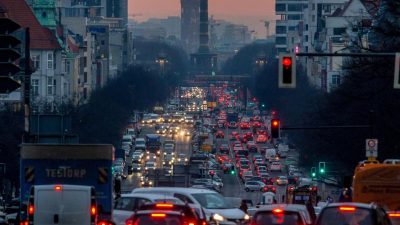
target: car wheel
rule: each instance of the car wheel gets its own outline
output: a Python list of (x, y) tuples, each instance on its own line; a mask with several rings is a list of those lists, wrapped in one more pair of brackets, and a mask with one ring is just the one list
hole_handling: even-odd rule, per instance
[(249, 188), (245, 188), (245, 191), (248, 192), (251, 190)]

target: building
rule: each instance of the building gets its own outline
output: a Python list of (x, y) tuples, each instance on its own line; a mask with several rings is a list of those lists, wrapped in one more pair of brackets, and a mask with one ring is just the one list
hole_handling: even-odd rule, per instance
[[(41, 110), (45, 107), (55, 108), (58, 104), (70, 100), (70, 95), (69, 91), (70, 83), (70, 79), (63, 73), (62, 62), (62, 48), (55, 34), (49, 29), (41, 25), (39, 21), (27, 3), (23, 0), (2, 0), (0, 3), (2, 8), (6, 10), (6, 16), (20, 24), (22, 28), (29, 27), (31, 39), (30, 42), (30, 54), (34, 69), (34, 71), (31, 77), (31, 101), (34, 109)], [(48, 11), (44, 10), (45, 13), (39, 13), (42, 22), (52, 25), (52, 21), (46, 21), (46, 18), (52, 20), (47, 13)]]
[(199, 48), (200, 24), (200, 0), (181, 0), (181, 39), (184, 48), (188, 54), (196, 53)]
[[(303, 37), (301, 46), (302, 51), (309, 52), (337, 53), (344, 52), (351, 52), (356, 49), (355, 46), (359, 46), (368, 47), (368, 38), (367, 40), (368, 27), (371, 25), (372, 17), (375, 14), (380, 1), (364, 0), (310, 0), (308, 7), (305, 11)], [(311, 58), (304, 58), (302, 61), (306, 67), (307, 74), (311, 82), (317, 87), (328, 92), (340, 85), (344, 74), (343, 67), (343, 57), (315, 57)]]
[(299, 26), (304, 18), (304, 12), (308, 6), (308, 0), (300, 0), (296, 1), (290, 0), (276, 0), (275, 8), (276, 14), (279, 17), (276, 21), (276, 40), (275, 38), (277, 52), (278, 54), (281, 52), (294, 52), (296, 48), (299, 44), (302, 33), (302, 26)]
[(234, 52), (237, 51), (244, 46), (252, 41), (251, 38), (251, 33), (246, 25), (241, 25), (233, 24), (229, 24), (224, 27), (224, 31), (220, 39), (219, 45), (221, 50)]
[(128, 23), (128, 0), (108, 0), (106, 4), (106, 17), (113, 18), (122, 18), (123, 20), (123, 26), (126, 26)]

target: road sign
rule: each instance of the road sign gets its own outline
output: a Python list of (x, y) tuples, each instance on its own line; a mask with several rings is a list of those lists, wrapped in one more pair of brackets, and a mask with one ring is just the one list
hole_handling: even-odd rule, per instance
[(377, 157), (378, 155), (378, 139), (366, 139), (366, 157)]
[(3, 101), (12, 102), (18, 102), (22, 100), (21, 96), (21, 92), (19, 91), (13, 91), (15, 92), (11, 92), (8, 94), (0, 94), (0, 101), (5, 102)]

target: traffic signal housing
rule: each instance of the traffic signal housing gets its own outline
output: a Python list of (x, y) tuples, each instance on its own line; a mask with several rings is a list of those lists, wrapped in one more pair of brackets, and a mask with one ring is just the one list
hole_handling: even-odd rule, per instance
[(316, 178), (317, 174), (316, 169), (316, 167), (312, 167), (311, 170), (311, 176), (312, 178)]
[(281, 53), (279, 56), (279, 85), (278, 83), (279, 88), (295, 88), (296, 86), (296, 64), (295, 55), (293, 54), (289, 54)]
[(11, 34), (13, 33), (21, 28), (21, 26), (12, 20), (8, 18), (0, 18), (0, 93), (8, 93), (13, 91), (17, 89), (21, 86), (20, 83), (13, 79), (12, 75), (13, 76), (21, 70), (19, 66), (14, 62), (18, 60), (21, 56), (18, 50), (16, 50), (17, 46), (21, 44), (20, 40)]
[(272, 138), (279, 138), (280, 136), (280, 120), (278, 119), (272, 119), (271, 122), (271, 134)]
[(319, 162), (319, 173), (321, 174), (325, 174), (326, 170), (326, 163), (324, 162)]

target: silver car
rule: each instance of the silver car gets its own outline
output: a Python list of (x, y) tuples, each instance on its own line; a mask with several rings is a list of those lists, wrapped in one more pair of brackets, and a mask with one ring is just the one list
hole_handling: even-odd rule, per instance
[(248, 181), (246, 182), (245, 183), (245, 190), (246, 192), (253, 191), (261, 191), (265, 185), (263, 182), (257, 181)]

